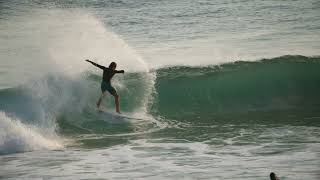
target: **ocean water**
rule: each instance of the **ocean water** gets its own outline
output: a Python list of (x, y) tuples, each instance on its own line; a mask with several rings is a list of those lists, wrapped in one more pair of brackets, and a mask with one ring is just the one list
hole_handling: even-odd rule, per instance
[[(0, 1), (0, 179), (269, 179), (269, 172), (275, 172), (280, 179), (320, 179), (320, 2), (316, 0), (268, 0), (264, 1), (250, 0), (227, 1), (219, 0), (151, 0), (147, 1), (119, 0), (66, 0), (52, 1), (18, 0)], [(95, 104), (100, 94), (101, 71), (83, 60), (90, 59), (106, 66), (112, 61), (117, 61), (119, 69), (124, 69), (126, 73), (116, 75), (112, 82), (119, 94), (123, 116), (116, 116), (112, 97), (108, 96), (102, 101), (107, 113), (97, 111)]]

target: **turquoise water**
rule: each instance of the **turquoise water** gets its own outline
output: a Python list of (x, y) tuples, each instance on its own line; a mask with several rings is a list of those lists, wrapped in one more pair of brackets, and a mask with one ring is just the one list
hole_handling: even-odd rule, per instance
[[(205, 1), (124, 1), (20, 1), (0, 2), (0, 179), (215, 179), (268, 179), (269, 173), (273, 171), (282, 179), (319, 179), (320, 115), (320, 64), (319, 53), (320, 3), (316, 1)], [(120, 95), (123, 117), (114, 115), (113, 99), (108, 95), (102, 104), (109, 113), (97, 112), (95, 105), (100, 93), (101, 72), (83, 60), (88, 58), (106, 66), (112, 61), (118, 61), (118, 68), (126, 70), (125, 74), (116, 75), (112, 82)]]

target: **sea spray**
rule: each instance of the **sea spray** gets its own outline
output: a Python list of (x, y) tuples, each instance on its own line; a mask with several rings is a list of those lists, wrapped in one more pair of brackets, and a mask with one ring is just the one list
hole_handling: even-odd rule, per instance
[(0, 112), (0, 154), (8, 154), (18, 152), (31, 151), (35, 150), (58, 149), (62, 148), (63, 146), (61, 139), (57, 136), (53, 134), (46, 133), (46, 129), (40, 129), (35, 126), (31, 125), (27, 125), (23, 124), (20, 120), (7, 116), (4, 112)]
[[(20, 62), (18, 66), (5, 75), (13, 79), (10, 88), (0, 90), (0, 110), (18, 118), (18, 125), (29, 126), (45, 130), (49, 135), (56, 136), (59, 131), (57, 120), (65, 118), (73, 123), (78, 123), (82, 119), (83, 111), (89, 111), (96, 114), (95, 103), (100, 94), (101, 71), (86, 63), (84, 59), (90, 59), (107, 67), (111, 61), (118, 62), (118, 68), (126, 70), (125, 77), (118, 76), (114, 78), (113, 84), (120, 93), (123, 112), (133, 112), (142, 115), (147, 113), (154, 86), (154, 74), (150, 73), (147, 65), (142, 59), (120, 36), (109, 30), (105, 24), (89, 13), (79, 10), (69, 11), (53, 8), (49, 10), (35, 9), (24, 16), (11, 17), (10, 21), (15, 23), (8, 24), (4, 27), (15, 31), (7, 35), (10, 37), (19, 32), (21, 36), (8, 44), (4, 51), (23, 49), (22, 51), (17, 51), (16, 55), (6, 54), (4, 58), (14, 62)], [(29, 141), (25, 141), (23, 147), (16, 151), (32, 150), (33, 144), (27, 145)], [(91, 81), (87, 73), (96, 75), (97, 81)], [(113, 100), (108, 99), (103, 102), (113, 108)], [(137, 97), (132, 102), (126, 101), (128, 95)], [(131, 82), (126, 81), (128, 76), (134, 77)], [(133, 89), (126, 85), (132, 84), (137, 89)], [(20, 31), (20, 27), (24, 26), (24, 31)], [(6, 148), (7, 142), (2, 147)], [(122, 97), (123, 93), (128, 94)]]

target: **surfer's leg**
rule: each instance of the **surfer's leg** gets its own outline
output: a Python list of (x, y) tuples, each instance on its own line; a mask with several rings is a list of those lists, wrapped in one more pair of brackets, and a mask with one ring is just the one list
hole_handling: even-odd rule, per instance
[(116, 91), (114, 87), (110, 86), (112, 85), (110, 83), (107, 89), (111, 95), (113, 95), (115, 99), (116, 111), (116, 112), (120, 114), (120, 109), (119, 100), (119, 96)]
[(99, 109), (102, 99), (102, 95), (101, 95), (98, 100), (96, 104), (98, 109)]
[(109, 84), (105, 83), (107, 82), (102, 81), (101, 86), (101, 91), (102, 93), (96, 105), (97, 105), (98, 110), (99, 109), (102, 101), (102, 99), (106, 94), (107, 89), (108, 91)]
[(119, 95), (115, 92), (111, 94), (114, 96), (115, 99), (116, 111), (116, 112), (120, 114), (120, 110), (119, 99)]
[(97, 105), (98, 110), (101, 104), (102, 100), (102, 99), (106, 94), (104, 91), (99, 98), (96, 105)]

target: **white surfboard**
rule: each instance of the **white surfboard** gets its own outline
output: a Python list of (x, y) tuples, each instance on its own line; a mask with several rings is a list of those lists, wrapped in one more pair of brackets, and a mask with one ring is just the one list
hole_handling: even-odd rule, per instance
[(133, 117), (130, 116), (125, 114), (121, 114), (113, 112), (110, 112), (102, 108), (100, 108), (98, 109), (98, 113), (100, 113), (103, 117), (104, 120), (112, 123), (124, 123), (128, 122), (126, 123), (133, 121), (140, 121), (144, 120), (144, 119)]

